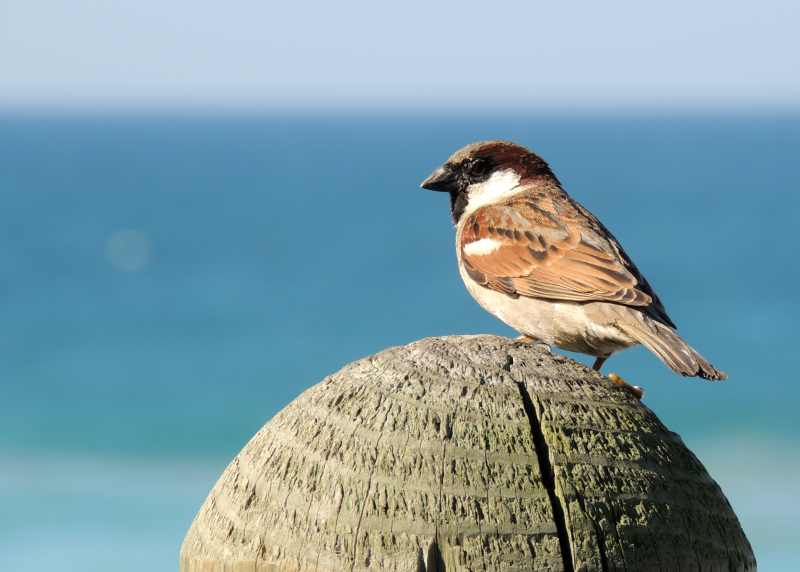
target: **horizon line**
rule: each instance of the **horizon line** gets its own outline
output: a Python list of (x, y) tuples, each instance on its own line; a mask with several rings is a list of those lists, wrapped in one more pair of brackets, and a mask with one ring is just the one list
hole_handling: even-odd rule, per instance
[(435, 114), (445, 117), (462, 117), (468, 114), (496, 117), (518, 115), (531, 116), (552, 115), (556, 116), (573, 115), (643, 116), (658, 115), (687, 116), (777, 116), (800, 115), (800, 102), (769, 103), (743, 102), (713, 102), (670, 104), (647, 102), (609, 102), (597, 104), (464, 104), (445, 105), (440, 103), (418, 104), (400, 104), (382, 103), (360, 104), (356, 102), (345, 104), (302, 104), (258, 103), (250, 104), (214, 102), (170, 102), (134, 103), (130, 102), (42, 103), (0, 102), (0, 116), (71, 116), (140, 115), (235, 116), (240, 115), (285, 116), (316, 115), (369, 116), (392, 114), (401, 115), (426, 115)]

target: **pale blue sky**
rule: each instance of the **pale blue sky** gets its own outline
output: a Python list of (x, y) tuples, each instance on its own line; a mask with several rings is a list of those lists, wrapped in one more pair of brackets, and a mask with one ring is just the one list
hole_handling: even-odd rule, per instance
[(800, 100), (800, 3), (795, 0), (742, 1), (732, 0), (650, 2), (632, 1), (598, 2), (426, 2), (414, 0), (393, 3), (374, 1), (301, 2), (170, 0), (0, 0), (0, 105), (56, 106), (395, 107), (624, 107), (631, 106), (795, 107)]

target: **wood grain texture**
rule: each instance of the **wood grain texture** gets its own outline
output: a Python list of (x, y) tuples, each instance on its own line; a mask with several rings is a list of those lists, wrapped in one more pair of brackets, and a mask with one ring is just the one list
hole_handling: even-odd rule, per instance
[(649, 409), (599, 375), (572, 360), (532, 347), (515, 347), (509, 339), (492, 336), (453, 336), (426, 339), (354, 362), (302, 394), (263, 427), (228, 466), (197, 515), (181, 547), (180, 567), (183, 572), (336, 572), (340, 571), (467, 572), (652, 570), (755, 571), (753, 552), (721, 490), (676, 434), (667, 430)]

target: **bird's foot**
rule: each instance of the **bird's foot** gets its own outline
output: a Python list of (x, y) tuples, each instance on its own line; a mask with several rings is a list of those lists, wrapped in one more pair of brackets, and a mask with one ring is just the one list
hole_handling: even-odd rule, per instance
[(513, 340), (513, 345), (516, 347), (533, 347), (541, 349), (549, 353), (552, 351), (549, 345), (537, 339), (530, 336), (525, 335), (521, 335)]
[(622, 387), (626, 391), (634, 396), (638, 400), (643, 399), (644, 391), (641, 387), (628, 384), (622, 377), (615, 373), (609, 373), (607, 377), (611, 382)]

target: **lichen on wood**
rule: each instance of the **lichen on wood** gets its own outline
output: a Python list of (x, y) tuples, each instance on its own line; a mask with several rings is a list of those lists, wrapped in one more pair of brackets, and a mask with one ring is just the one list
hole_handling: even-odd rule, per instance
[(226, 469), (197, 515), (182, 545), (180, 561), (182, 571), (319, 572), (378, 570), (403, 572), (681, 570), (738, 571), (755, 570), (755, 557), (737, 519), (721, 490), (682, 441), (631, 395), (580, 364), (537, 347), (523, 347), (498, 336), (453, 336), (426, 339), (354, 362), (302, 394), (261, 429)]

